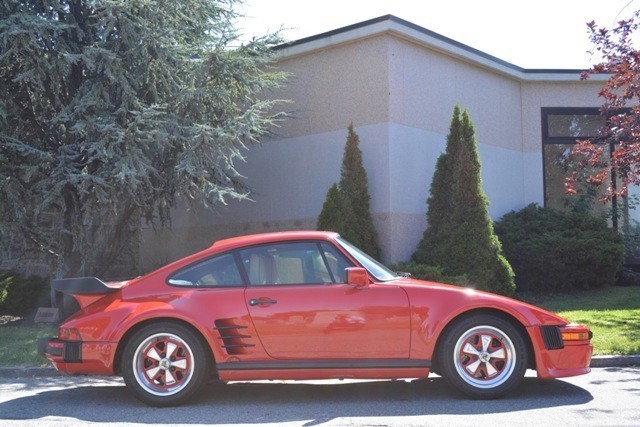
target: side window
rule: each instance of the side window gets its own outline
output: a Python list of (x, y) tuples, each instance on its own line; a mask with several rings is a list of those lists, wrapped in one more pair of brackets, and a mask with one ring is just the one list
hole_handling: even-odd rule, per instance
[(239, 251), (241, 259), (251, 285), (266, 285), (281, 284), (285, 285), (296, 284), (333, 284), (335, 276), (331, 271), (323, 251), (318, 243), (312, 242), (300, 242), (298, 243), (283, 243), (260, 246), (246, 249)]
[(169, 284), (180, 286), (201, 286), (206, 287), (244, 285), (232, 254), (225, 254), (199, 263), (172, 276), (168, 281)]
[(336, 283), (346, 283), (346, 275), (345, 268), (354, 266), (332, 245), (324, 242), (321, 245), (322, 251), (325, 258)]

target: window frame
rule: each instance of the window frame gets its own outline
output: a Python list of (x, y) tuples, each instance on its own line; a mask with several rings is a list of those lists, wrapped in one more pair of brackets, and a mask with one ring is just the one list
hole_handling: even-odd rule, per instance
[(543, 145), (548, 144), (568, 144), (572, 145), (576, 143), (576, 140), (592, 138), (593, 136), (578, 137), (564, 136), (560, 137), (554, 136), (549, 136), (548, 127), (548, 115), (585, 115), (602, 116), (598, 107), (541, 107), (542, 141)]
[[(346, 283), (339, 283), (334, 276), (332, 271), (323, 251), (322, 243), (325, 243), (333, 247), (338, 254), (342, 256), (349, 266), (354, 267), (358, 265), (348, 256), (334, 243), (327, 240), (303, 239), (301, 240), (296, 240), (276, 241), (251, 245), (240, 248), (234, 250), (237, 256), (237, 260), (240, 264), (242, 277), (246, 280), (246, 287), (255, 288), (268, 287), (307, 286), (323, 286), (342, 285)], [(285, 244), (298, 244), (301, 243), (310, 243), (314, 245), (319, 252), (322, 260), (333, 282), (331, 283), (284, 283), (262, 284), (252, 284), (249, 278), (249, 272), (245, 267), (240, 251), (250, 249)]]
[[(229, 251), (221, 252), (193, 262), (176, 270), (166, 277), (165, 282), (166, 285), (177, 288), (187, 288), (191, 289), (195, 288), (200, 289), (237, 288), (242, 287), (246, 287), (248, 282), (246, 277), (244, 275), (239, 262), (239, 257), (235, 250), (231, 250)], [(191, 285), (179, 285), (170, 283), (169, 281), (179, 274), (194, 268), (201, 264), (206, 263), (220, 257), (226, 256), (227, 255), (232, 255), (236, 268), (237, 269), (242, 283), (235, 285), (198, 285), (194, 283)]]
[[(547, 185), (545, 151), (545, 145), (575, 145), (578, 140), (584, 140), (596, 137), (597, 136), (569, 137), (557, 137), (549, 136), (548, 119), (549, 115), (585, 115), (602, 116), (600, 107), (541, 107), (541, 114), (542, 148), (541, 146), (543, 185), (543, 206), (547, 208)], [(612, 226), (616, 231), (618, 227), (617, 196), (614, 195), (611, 200), (612, 216)], [(614, 170), (611, 170), (611, 184), (616, 190), (617, 176)], [(609, 143), (609, 156), (612, 156), (615, 149), (615, 143)], [(620, 111), (628, 110), (624, 109), (615, 111), (605, 115), (606, 121), (613, 115)]]

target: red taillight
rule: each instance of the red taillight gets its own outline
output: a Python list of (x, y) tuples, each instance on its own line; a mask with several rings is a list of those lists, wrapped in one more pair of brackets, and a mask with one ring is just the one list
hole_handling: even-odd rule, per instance
[(60, 327), (58, 331), (58, 337), (60, 340), (67, 341), (80, 341), (82, 340), (79, 332), (78, 329), (74, 328), (64, 328)]

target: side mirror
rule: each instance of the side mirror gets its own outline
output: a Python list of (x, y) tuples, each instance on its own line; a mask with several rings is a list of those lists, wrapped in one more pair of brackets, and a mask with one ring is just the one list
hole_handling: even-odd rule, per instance
[(357, 267), (351, 267), (345, 269), (346, 273), (346, 278), (347, 284), (352, 285), (356, 287), (366, 287), (369, 282), (368, 274), (365, 268)]

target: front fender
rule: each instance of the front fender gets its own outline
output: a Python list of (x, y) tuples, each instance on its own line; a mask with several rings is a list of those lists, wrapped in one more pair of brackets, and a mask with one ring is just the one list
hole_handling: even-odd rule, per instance
[(518, 322), (527, 330), (532, 326), (545, 325), (562, 325), (568, 323), (565, 319), (547, 311), (525, 303), (505, 297), (465, 288), (438, 285), (432, 286), (410, 286), (404, 287), (408, 294), (411, 306), (411, 358), (432, 360), (438, 339), (446, 327), (458, 318), (468, 313), (481, 310), (493, 310), (504, 314)]

